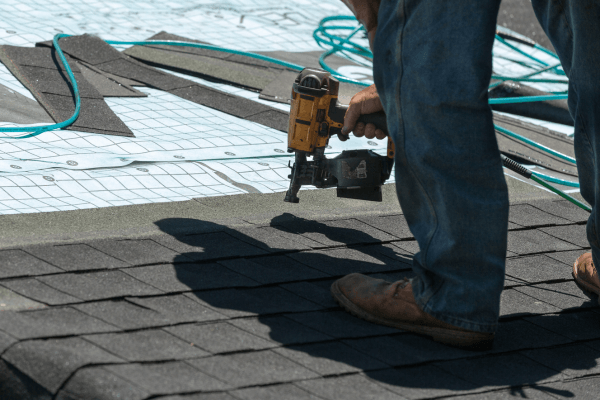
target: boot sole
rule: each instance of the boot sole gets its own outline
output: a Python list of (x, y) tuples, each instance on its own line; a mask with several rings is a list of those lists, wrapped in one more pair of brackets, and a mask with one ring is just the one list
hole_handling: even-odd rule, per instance
[(369, 313), (352, 303), (341, 291), (338, 286), (338, 280), (331, 285), (331, 292), (334, 299), (342, 308), (354, 316), (367, 321), (399, 329), (426, 336), (437, 342), (452, 346), (470, 350), (475, 350), (482, 351), (491, 349), (494, 338), (494, 334), (490, 333), (468, 332), (438, 327), (432, 327), (382, 318)]
[(597, 302), (600, 306), (600, 288), (590, 284), (584, 280), (579, 277), (577, 273), (577, 267), (579, 259), (578, 257), (574, 264), (573, 268), (572, 275), (576, 284), (583, 293), (592, 300)]

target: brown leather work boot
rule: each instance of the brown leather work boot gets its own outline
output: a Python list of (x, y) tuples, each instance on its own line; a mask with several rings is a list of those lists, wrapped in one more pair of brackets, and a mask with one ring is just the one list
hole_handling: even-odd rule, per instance
[(392, 283), (355, 273), (346, 276), (334, 282), (331, 287), (331, 291), (334, 298), (342, 308), (354, 315), (368, 321), (428, 336), (434, 340), (448, 345), (475, 350), (488, 350), (492, 345), (495, 334), (470, 331), (456, 327), (436, 319), (423, 311), (417, 306), (413, 294), (411, 282), (407, 279)]
[(593, 300), (598, 300), (600, 305), (600, 281), (593, 261), (591, 252), (587, 252), (577, 258), (574, 264), (572, 274), (578, 287), (589, 297)]

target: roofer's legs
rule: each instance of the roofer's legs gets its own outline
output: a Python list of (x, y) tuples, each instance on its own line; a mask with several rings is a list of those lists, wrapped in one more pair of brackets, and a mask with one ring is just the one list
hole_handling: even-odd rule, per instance
[(580, 257), (576, 262), (574, 268), (574, 277), (583, 291), (600, 294), (600, 284), (594, 265), (600, 262), (600, 241), (596, 230), (600, 225), (600, 217), (597, 211), (600, 204), (600, 53), (600, 0), (532, 0), (532, 5), (541, 24), (556, 50), (569, 80), (569, 108), (575, 122), (575, 151), (582, 197), (593, 206), (587, 225), (587, 237), (592, 249), (592, 256)]
[[(508, 196), (487, 96), (492, 67), (492, 49), (500, 0), (475, 0), (453, 1), (431, 0), (383, 0), (379, 12), (379, 23), (374, 46), (374, 73), (376, 85), (387, 115), (389, 129), (396, 146), (396, 184), (401, 207), (421, 250), (414, 258), (413, 268), (417, 276), (412, 282), (412, 292), (419, 308), (441, 322), (471, 331), (492, 333), (496, 330), (499, 313), (500, 296), (503, 286), (507, 240)], [(390, 307), (394, 299), (382, 300), (386, 295), (398, 298), (406, 295), (403, 284), (392, 287), (364, 279), (360, 285), (354, 276), (340, 281), (338, 290), (349, 295), (349, 300), (362, 307), (370, 307), (366, 297), (370, 296), (383, 307)], [(352, 285), (361, 286), (361, 290), (353, 291)]]

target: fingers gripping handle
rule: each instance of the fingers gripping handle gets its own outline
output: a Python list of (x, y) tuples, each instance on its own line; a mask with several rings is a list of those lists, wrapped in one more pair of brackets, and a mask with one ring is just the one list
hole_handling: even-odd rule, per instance
[[(379, 129), (385, 133), (388, 137), (387, 150), (387, 157), (393, 160), (395, 152), (395, 146), (388, 132), (385, 112), (381, 111), (380, 112), (369, 114), (363, 114), (358, 118), (357, 122), (361, 122), (366, 124), (371, 123), (375, 125), (377, 129)], [(344, 117), (349, 105), (337, 103), (334, 108), (330, 108), (330, 111), (329, 115), (331, 119), (337, 122), (343, 123)]]
[(375, 125), (377, 129), (382, 130), (387, 136), (388, 134), (386, 116), (384, 112), (380, 111), (380, 112), (369, 114), (362, 114), (359, 118), (357, 122), (361, 122), (366, 124), (370, 123)]

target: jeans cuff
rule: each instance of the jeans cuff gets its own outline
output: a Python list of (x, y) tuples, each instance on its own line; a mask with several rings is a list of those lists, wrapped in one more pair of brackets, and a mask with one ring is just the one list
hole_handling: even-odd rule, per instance
[[(437, 290), (427, 290), (423, 293), (416, 293), (414, 289), (420, 285), (412, 285), (413, 293), (416, 303), (421, 310), (433, 317), (441, 321), (456, 327), (471, 331), (487, 333), (495, 333), (498, 326), (498, 322), (491, 323), (485, 323), (454, 317), (446, 313), (433, 311), (430, 303), (433, 296)], [(413, 281), (420, 281), (417, 276)]]

